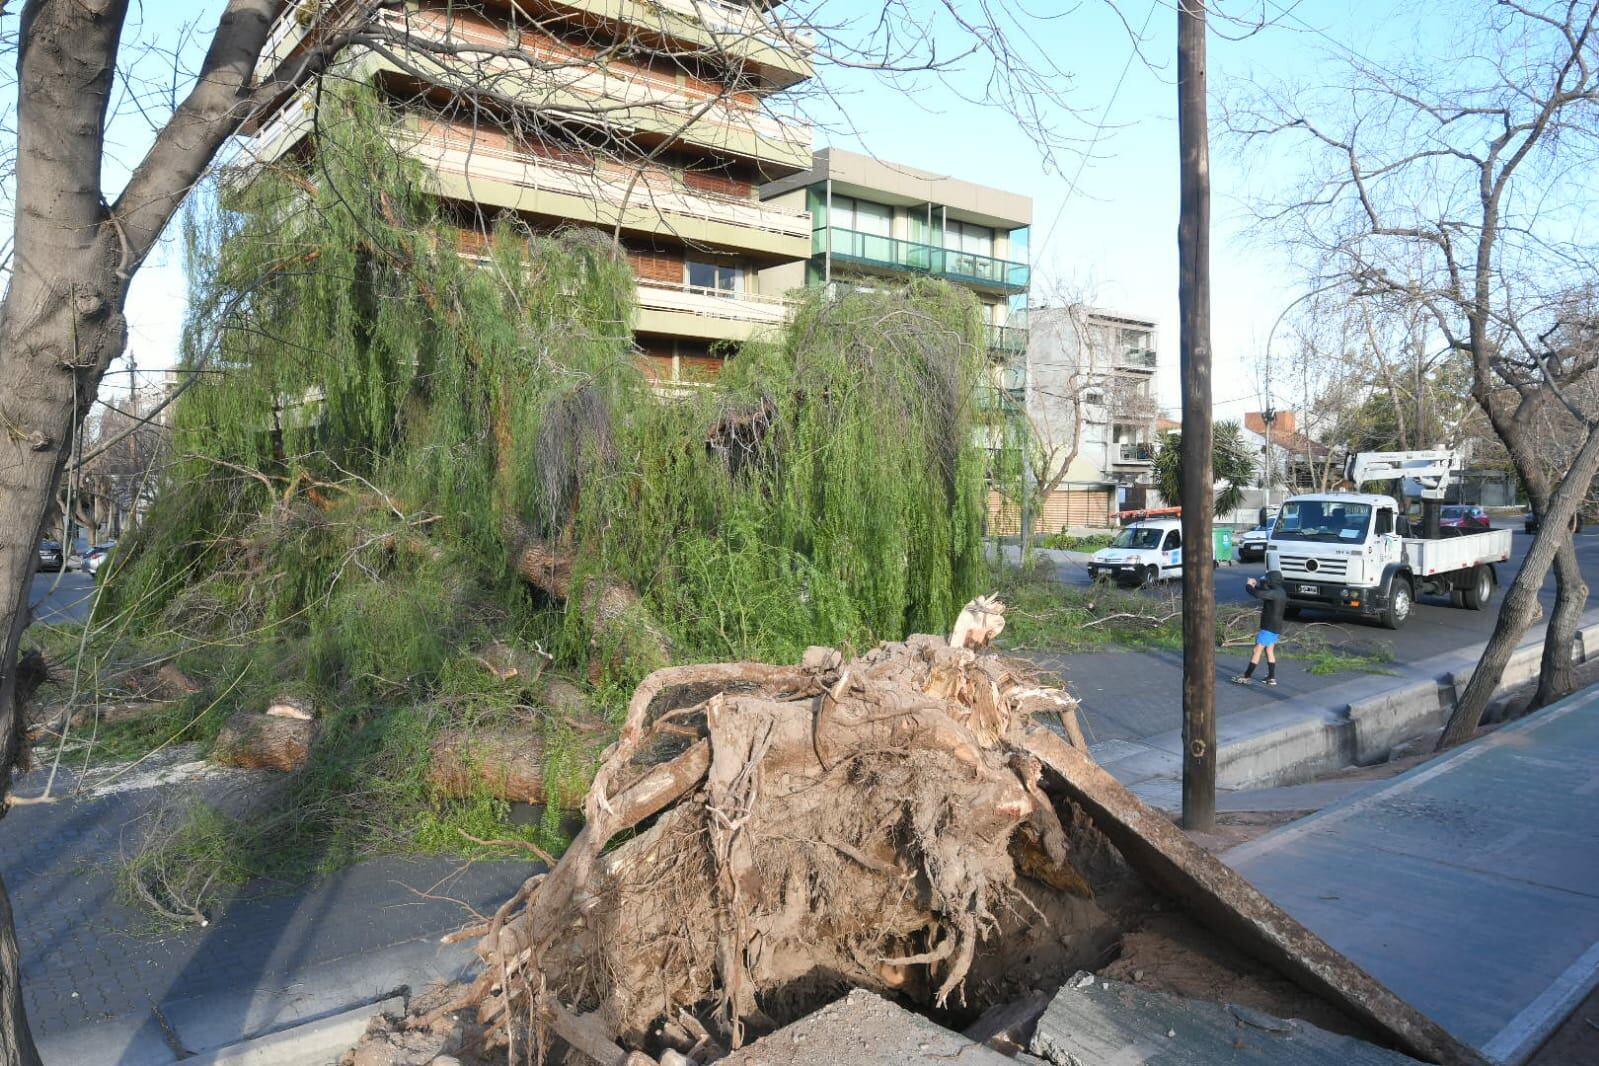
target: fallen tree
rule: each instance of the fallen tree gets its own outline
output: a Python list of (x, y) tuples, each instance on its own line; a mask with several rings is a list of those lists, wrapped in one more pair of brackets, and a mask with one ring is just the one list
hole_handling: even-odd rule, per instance
[(811, 648), (797, 666), (741, 662), (667, 668), (650, 675), (632, 695), (619, 739), (605, 754), (583, 806), (585, 826), (559, 861), (536, 873), (484, 924), (459, 934), (478, 937), (483, 969), (473, 982), (367, 1041), (385, 1054), (351, 1061), (422, 1062), (441, 1052), (534, 1059), (569, 1048), (608, 1066), (709, 1061), (855, 988), (872, 989), (946, 1019), (965, 1019), (1107, 962), (1139, 916), (1175, 900), (1301, 997), (1286, 1003), (1262, 983), (1263, 1006), (1294, 1017), (1316, 1006), (1340, 1028), (1441, 1063), (1479, 1063), (1474, 1054), (1344, 959), (1098, 769), (1083, 750), (1033, 719), (1059, 715), (1068, 737), (1076, 705), (1003, 659), (967, 646), (996, 630), (997, 604), (974, 601), (950, 641), (925, 635), (885, 644), (851, 660), (830, 648)]

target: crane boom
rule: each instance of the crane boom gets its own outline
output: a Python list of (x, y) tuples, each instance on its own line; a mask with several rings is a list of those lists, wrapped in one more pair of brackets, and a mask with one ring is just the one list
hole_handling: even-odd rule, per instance
[(1420, 495), (1423, 500), (1444, 501), (1451, 479), (1463, 469), (1459, 452), (1441, 449), (1391, 452), (1364, 452), (1351, 455), (1346, 462), (1345, 476), (1358, 489), (1364, 482), (1403, 479), (1415, 480), (1421, 487)]

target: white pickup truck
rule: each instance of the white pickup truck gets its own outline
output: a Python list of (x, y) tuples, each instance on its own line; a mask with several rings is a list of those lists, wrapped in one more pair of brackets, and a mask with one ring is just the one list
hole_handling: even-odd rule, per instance
[(1471, 533), (1446, 527), (1433, 539), (1410, 536), (1394, 497), (1353, 493), (1299, 495), (1285, 502), (1267, 541), (1267, 569), (1281, 571), (1292, 615), (1302, 608), (1316, 608), (1377, 619), (1390, 630), (1402, 627), (1410, 616), (1416, 594), (1449, 594), (1454, 605), (1480, 611), (1488, 604), (1499, 581), (1493, 565), (1510, 558), (1512, 535), (1508, 529)]

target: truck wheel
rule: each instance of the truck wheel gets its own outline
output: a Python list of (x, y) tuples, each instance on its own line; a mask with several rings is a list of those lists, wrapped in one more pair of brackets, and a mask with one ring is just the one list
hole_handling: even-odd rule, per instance
[(1461, 591), (1461, 605), (1466, 609), (1479, 611), (1485, 609), (1492, 598), (1494, 585), (1492, 575), (1488, 567), (1480, 564), (1474, 568), (1471, 585)]
[(1159, 568), (1154, 565), (1148, 565), (1144, 569), (1141, 583), (1142, 587), (1153, 587), (1159, 583)]
[(1389, 602), (1381, 618), (1382, 625), (1389, 630), (1397, 630), (1403, 627), (1408, 620), (1413, 606), (1413, 594), (1411, 584), (1407, 578), (1396, 577), (1392, 584), (1388, 598)]

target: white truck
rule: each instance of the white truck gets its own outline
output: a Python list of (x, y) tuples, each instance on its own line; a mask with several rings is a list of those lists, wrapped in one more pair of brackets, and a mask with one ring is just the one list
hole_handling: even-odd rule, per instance
[(1509, 560), (1513, 536), (1509, 530), (1469, 531), (1439, 527), (1438, 513), (1449, 483), (1461, 467), (1458, 454), (1447, 451), (1363, 453), (1349, 457), (1345, 477), (1357, 490), (1364, 482), (1403, 479), (1418, 482), (1423, 506), (1422, 530), (1414, 531), (1393, 496), (1340, 492), (1294, 496), (1284, 503), (1267, 542), (1266, 569), (1281, 571), (1288, 595), (1290, 616), (1307, 607), (1374, 618), (1390, 629), (1402, 628), (1410, 616), (1417, 594), (1448, 594), (1455, 605), (1480, 611), (1491, 601), (1498, 579), (1495, 564)]

